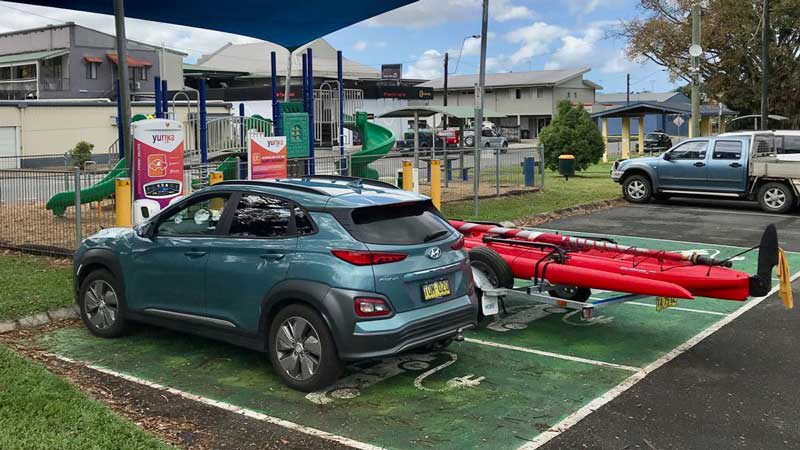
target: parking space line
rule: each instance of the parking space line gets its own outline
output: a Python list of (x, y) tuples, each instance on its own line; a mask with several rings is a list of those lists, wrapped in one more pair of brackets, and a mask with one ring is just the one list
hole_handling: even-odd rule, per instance
[(612, 368), (634, 372), (638, 372), (642, 370), (641, 368), (602, 361), (567, 355), (522, 347), (488, 341), (472, 338), (465, 338), (464, 341), (467, 342), (499, 348), (517, 351), (544, 356), (565, 360)]
[(104, 367), (86, 363), (81, 361), (51, 353), (50, 355), (67, 363), (80, 365), (99, 372), (155, 389), (168, 392), (174, 395), (248, 417), (302, 433), (362, 450), (384, 450), (384, 447), (376, 446), (292, 422), (228, 403), (193, 394), (153, 382), (134, 376), (112, 370)]
[[(771, 289), (766, 296), (750, 300), (737, 310), (711, 325), (660, 358), (633, 374), (621, 383), (604, 394), (585, 405), (577, 411), (563, 419), (558, 423), (521, 446), (516, 450), (533, 450), (537, 449), (573, 426), (589, 415), (614, 399), (629, 389), (643, 379), (649, 374), (693, 347), (709, 336), (776, 293), (781, 288), (777, 286)], [(793, 282), (800, 277), (800, 271), (791, 276), (790, 281)]]
[[(669, 310), (673, 310), (690, 312), (706, 314), (722, 316), (727, 316), (728, 313), (695, 309), (679, 307), (670, 307)], [(630, 301), (632, 302), (626, 302), (622, 305), (634, 305), (638, 306), (651, 307), (655, 309), (656, 305)]]

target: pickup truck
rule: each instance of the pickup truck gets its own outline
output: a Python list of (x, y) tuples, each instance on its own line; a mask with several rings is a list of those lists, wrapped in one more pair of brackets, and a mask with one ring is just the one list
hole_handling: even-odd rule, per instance
[(775, 144), (777, 135), (772, 132), (744, 133), (729, 133), (714, 137), (693, 138), (680, 143), (658, 157), (646, 157), (615, 161), (611, 173), (612, 179), (622, 185), (623, 196), (631, 203), (646, 203), (652, 199), (665, 200), (674, 195), (689, 196), (707, 196), (758, 201), (764, 211), (772, 213), (786, 213), (795, 208), (800, 197), (800, 161), (780, 159)]

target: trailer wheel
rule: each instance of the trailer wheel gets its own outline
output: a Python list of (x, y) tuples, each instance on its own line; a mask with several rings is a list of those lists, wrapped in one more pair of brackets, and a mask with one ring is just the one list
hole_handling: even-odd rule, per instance
[(591, 295), (591, 291), (589, 288), (585, 288), (574, 286), (557, 285), (552, 289), (548, 291), (549, 295), (552, 297), (568, 300), (584, 302), (589, 299)]
[[(479, 271), (493, 288), (513, 288), (514, 282), (514, 278), (511, 268), (505, 260), (494, 250), (488, 247), (482, 246), (471, 248), (468, 253), (471, 267), (473, 271)], [(482, 291), (477, 282), (477, 277), (475, 289), (478, 299), (482, 301)], [(485, 318), (482, 312), (482, 308), (479, 308), (478, 317), (478, 322), (481, 323)]]
[(758, 193), (758, 201), (762, 210), (769, 213), (776, 213), (780, 214), (789, 212), (793, 207), (795, 203), (794, 193), (790, 187), (783, 183), (771, 182), (761, 186)]

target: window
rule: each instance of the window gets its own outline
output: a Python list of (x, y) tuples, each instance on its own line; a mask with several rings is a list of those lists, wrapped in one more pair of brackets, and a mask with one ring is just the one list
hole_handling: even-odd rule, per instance
[(698, 160), (706, 158), (706, 153), (708, 142), (706, 141), (691, 141), (680, 145), (673, 150), (669, 152), (672, 160)]
[(779, 148), (779, 153), (786, 154), (796, 154), (800, 153), (800, 136), (782, 136), (782, 145), (780, 149)]
[(521, 89), (515, 89), (515, 98), (517, 99), (521, 99), (522, 96)]
[(402, 205), (391, 205), (366, 207), (353, 210), (351, 214), (353, 224), (346, 224), (349, 220), (341, 221), (355, 239), (365, 243), (395, 245), (414, 245), (446, 238), (450, 233), (450, 228), (435, 209), (430, 201), (424, 201)]
[(314, 230), (314, 227), (312, 222), (306, 211), (301, 208), (296, 206), (294, 210), (296, 229), (296, 233), (299, 235), (304, 235), (313, 234)]
[(17, 80), (22, 79), (34, 79), (37, 77), (36, 70), (36, 64), (30, 64), (17, 66), (12, 67), (13, 74), (13, 78)]
[(98, 70), (99, 66), (99, 63), (93, 62), (88, 62), (86, 66), (86, 78), (89, 79), (97, 79)]
[(236, 237), (255, 238), (266, 238), (283, 237), (294, 233), (291, 226), (291, 207), (288, 201), (262, 195), (244, 195), (239, 202), (232, 221), (229, 234)]
[(741, 158), (742, 150), (742, 143), (739, 141), (717, 141), (714, 146), (714, 149), (712, 157), (716, 160), (738, 160)]
[(544, 96), (544, 89), (540, 87), (537, 87), (536, 90), (536, 94), (537, 98), (543, 98)]
[(157, 235), (162, 236), (203, 236), (214, 235), (216, 232), (216, 228), (224, 210), (228, 195), (226, 194), (205, 198), (195, 201), (171, 214), (161, 221), (158, 226)]
[(0, 67), (0, 80), (11, 80), (11, 67)]
[(148, 80), (148, 74), (149, 68), (147, 67), (144, 67), (140, 68), (140, 80), (144, 81)]
[(568, 90), (567, 92), (567, 97), (568, 99), (571, 98), (571, 94)]

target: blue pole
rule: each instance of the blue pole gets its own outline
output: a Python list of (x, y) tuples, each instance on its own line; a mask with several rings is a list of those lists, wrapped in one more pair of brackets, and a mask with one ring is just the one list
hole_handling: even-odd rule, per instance
[(277, 91), (277, 85), (276, 52), (272, 51), (270, 55), (271, 63), (271, 88), (272, 108), (273, 130), (273, 135), (278, 136), (283, 134), (282, 132), (280, 112), (278, 108)]
[(200, 132), (200, 146), (201, 162), (205, 164), (207, 161), (207, 134), (206, 111), (206, 94), (205, 79), (201, 78), (199, 81), (199, 110)]
[[(125, 146), (123, 130), (123, 120), (122, 122), (123, 112), (120, 88), (120, 82), (117, 78), (116, 82), (117, 104), (117, 115), (118, 141), (118, 151), (120, 159), (124, 158), (125, 152)], [(131, 163), (127, 161), (127, 167), (132, 167)]]
[(167, 80), (162, 80), (161, 97), (162, 105), (161, 110), (162, 108), (162, 114), (164, 118), (169, 118), (168, 89), (168, 84)]
[(308, 77), (309, 103), (309, 107), (307, 110), (309, 117), (309, 173), (314, 176), (315, 173), (315, 147), (314, 112), (314, 106), (313, 91), (314, 87), (313, 82), (313, 56), (312, 49), (308, 48), (307, 52), (308, 56)]
[(161, 93), (161, 80), (159, 76), (155, 76), (154, 79), (155, 116), (157, 118), (163, 118), (162, 112)]
[(337, 74), (338, 86), (339, 108), (339, 143), (341, 160), (340, 167), (341, 175), (346, 175), (346, 169), (344, 166), (344, 120), (344, 98), (342, 52), (337, 50)]
[(309, 97), (308, 95), (309, 91), (308, 88), (308, 78), (307, 59), (307, 55), (303, 53), (302, 58), (302, 98), (303, 106), (304, 110), (308, 111), (308, 101)]
[(523, 162), (524, 186), (531, 187), (535, 185), (535, 162), (533, 157), (525, 157)]

